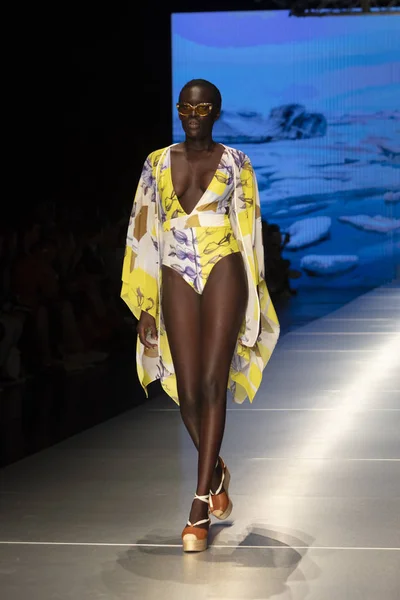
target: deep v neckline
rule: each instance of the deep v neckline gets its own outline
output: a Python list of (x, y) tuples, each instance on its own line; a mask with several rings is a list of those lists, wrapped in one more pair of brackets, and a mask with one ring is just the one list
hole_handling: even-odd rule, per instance
[(172, 161), (171, 150), (173, 146), (170, 146), (169, 151), (169, 174), (173, 197), (175, 198), (184, 214), (187, 217), (191, 216), (200, 204), (210, 188), (215, 179), (220, 168), (224, 157), (226, 152), (226, 146), (220, 144), (223, 148), (223, 152), (221, 155), (219, 162), (211, 180), (207, 187), (198, 201), (193, 208), (190, 213), (187, 213), (182, 206), (179, 198), (175, 190), (172, 177)]

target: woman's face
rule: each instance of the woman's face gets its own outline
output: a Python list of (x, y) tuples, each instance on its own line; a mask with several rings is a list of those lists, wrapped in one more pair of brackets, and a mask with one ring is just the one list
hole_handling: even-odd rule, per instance
[[(188, 139), (199, 140), (205, 139), (211, 136), (214, 123), (219, 117), (219, 114), (214, 106), (211, 111), (205, 116), (199, 116), (193, 108), (188, 116), (179, 114), (183, 129)], [(193, 107), (199, 104), (208, 103), (213, 104), (214, 99), (212, 91), (208, 87), (194, 86), (182, 90), (179, 97), (179, 104), (189, 104)]]

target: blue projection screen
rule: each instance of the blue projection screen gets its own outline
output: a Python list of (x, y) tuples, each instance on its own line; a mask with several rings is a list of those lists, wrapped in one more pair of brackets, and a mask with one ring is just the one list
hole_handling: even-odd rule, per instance
[[(321, 287), (371, 287), (395, 278), (400, 258), (400, 19), (396, 16), (361, 16), (310, 18), (293, 18), (285, 11), (247, 12), (194, 13), (176, 14), (172, 17), (172, 49), (174, 107), (182, 86), (192, 78), (207, 78), (220, 88), (223, 99), (223, 112), (215, 127), (215, 140), (239, 148), (249, 155), (255, 168), (259, 185), (263, 218), (290, 233), (291, 238), (284, 255), (303, 273), (299, 285)], [(183, 141), (181, 126), (174, 110), (173, 142)]]

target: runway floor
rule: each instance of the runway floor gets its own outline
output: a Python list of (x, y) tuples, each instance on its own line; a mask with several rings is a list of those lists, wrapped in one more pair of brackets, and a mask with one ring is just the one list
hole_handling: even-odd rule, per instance
[(228, 404), (227, 425), (222, 454), (232, 473), (231, 489), (234, 509), (228, 522), (212, 524), (209, 551), (194, 555), (183, 555), (179, 537), (195, 490), (196, 455), (174, 404), (167, 397), (158, 398), (0, 471), (0, 595), (2, 600), (151, 600), (155, 599), (224, 600), (399, 600), (400, 588), (400, 287), (394, 284), (374, 290), (322, 318), (283, 336), (264, 375), (262, 386), (252, 406)]

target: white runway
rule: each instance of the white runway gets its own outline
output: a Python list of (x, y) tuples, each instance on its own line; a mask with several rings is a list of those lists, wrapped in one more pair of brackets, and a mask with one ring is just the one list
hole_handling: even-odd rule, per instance
[(0, 471), (0, 595), (2, 600), (204, 600), (398, 600), (400, 596), (400, 287), (393, 284), (370, 292), (329, 315), (282, 337), (264, 375), (263, 383), (253, 405), (234, 406), (229, 400), (226, 432), (222, 453), (231, 470), (232, 516), (226, 523), (215, 522), (210, 532), (211, 546), (205, 554), (183, 555), (179, 540), (195, 489), (196, 455), (174, 404), (169, 398), (157, 399)]

